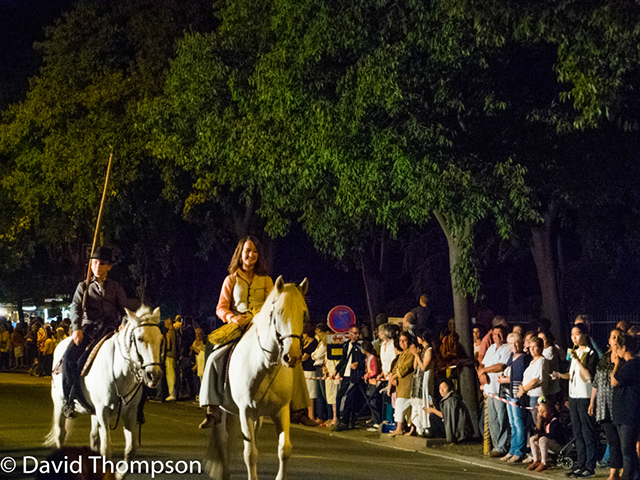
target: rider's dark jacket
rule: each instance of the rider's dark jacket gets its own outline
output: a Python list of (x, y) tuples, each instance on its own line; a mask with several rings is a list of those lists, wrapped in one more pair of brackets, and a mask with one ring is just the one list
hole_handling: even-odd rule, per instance
[(107, 279), (101, 284), (94, 278), (92, 278), (87, 295), (84, 316), (82, 310), (82, 300), (85, 287), (85, 282), (80, 282), (76, 289), (70, 309), (70, 317), (72, 329), (74, 331), (87, 326), (96, 327), (100, 329), (106, 326), (117, 328), (122, 317), (125, 313), (124, 309), (127, 304), (127, 297), (125, 291), (119, 283), (113, 280)]

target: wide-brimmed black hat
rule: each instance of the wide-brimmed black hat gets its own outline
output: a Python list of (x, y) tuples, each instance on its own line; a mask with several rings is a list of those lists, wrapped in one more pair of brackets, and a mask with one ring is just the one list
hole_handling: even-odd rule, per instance
[(112, 248), (101, 246), (103, 247), (97, 247), (90, 259), (97, 259), (105, 262), (112, 263)]

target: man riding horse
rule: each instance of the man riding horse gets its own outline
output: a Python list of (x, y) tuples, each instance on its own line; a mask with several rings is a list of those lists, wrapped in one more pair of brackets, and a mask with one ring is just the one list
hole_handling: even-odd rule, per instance
[[(91, 265), (92, 277), (88, 285), (85, 281), (80, 282), (76, 289), (70, 309), (72, 332), (71, 336), (73, 341), (66, 352), (63, 363), (63, 390), (66, 400), (62, 413), (68, 418), (73, 418), (77, 416), (74, 405), (78, 387), (76, 385), (79, 379), (80, 371), (90, 352), (90, 346), (98, 342), (106, 335), (118, 329), (127, 304), (127, 297), (125, 291), (119, 283), (107, 278), (112, 266), (112, 249), (99, 246), (91, 257)], [(86, 298), (83, 311), (83, 299), (87, 288)]]

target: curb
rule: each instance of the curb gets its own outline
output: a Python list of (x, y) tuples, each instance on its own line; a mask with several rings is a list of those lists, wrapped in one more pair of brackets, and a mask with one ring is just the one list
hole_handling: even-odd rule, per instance
[(550, 478), (565, 478), (563, 469), (548, 470), (543, 473), (537, 473), (526, 470), (522, 464), (512, 467), (504, 467), (490, 460), (482, 458), (472, 458), (452, 452), (443, 452), (435, 451), (434, 445), (446, 445), (445, 439), (432, 439), (430, 448), (428, 439), (414, 437), (392, 437), (388, 435), (371, 433), (369, 438), (363, 438), (363, 434), (369, 434), (360, 430), (348, 430), (344, 432), (336, 432), (329, 429), (303, 426), (298, 424), (291, 424), (292, 428), (304, 429), (308, 431), (315, 431), (319, 434), (335, 436), (368, 444), (410, 452), (414, 452), (422, 455), (429, 456), (443, 460), (451, 460), (468, 465), (486, 468), (510, 474), (539, 479)]

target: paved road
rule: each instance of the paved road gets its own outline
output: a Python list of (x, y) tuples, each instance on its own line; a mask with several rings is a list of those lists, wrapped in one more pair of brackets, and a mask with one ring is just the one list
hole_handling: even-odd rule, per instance
[[(292, 430), (293, 455), (288, 476), (292, 480), (391, 480), (395, 479), (464, 480), (514, 478), (509, 472), (479, 467), (429, 455), (368, 443), (366, 435), (358, 435), (358, 439), (342, 435), (334, 435), (314, 429), (296, 426)], [(10, 457), (19, 461), (16, 470), (10, 475), (0, 471), (0, 480), (33, 478), (22, 473), (22, 459), (26, 456), (34, 457), (41, 462), (52, 450), (41, 446), (50, 425), (52, 405), (49, 393), (49, 381), (20, 374), (0, 373), (0, 468), (3, 458)], [(196, 462), (201, 461), (207, 439), (207, 433), (196, 428), (203, 412), (190, 402), (163, 403), (149, 403), (145, 409), (147, 420), (142, 432), (142, 444), (138, 456), (140, 460), (165, 462), (170, 461)], [(274, 477), (277, 470), (275, 431), (270, 423), (265, 423), (259, 438), (259, 476), (266, 479)], [(68, 443), (75, 446), (87, 445), (90, 425), (87, 415), (76, 418)], [(232, 479), (247, 478), (239, 452), (233, 458)], [(186, 478), (199, 480), (209, 478), (204, 474), (174, 474), (155, 474), (158, 480)], [(119, 427), (113, 434), (115, 456), (120, 456), (124, 443), (122, 432)], [(151, 478), (151, 474), (133, 474), (126, 477), (134, 480)], [(27, 460), (27, 470), (35, 468), (34, 460)]]

